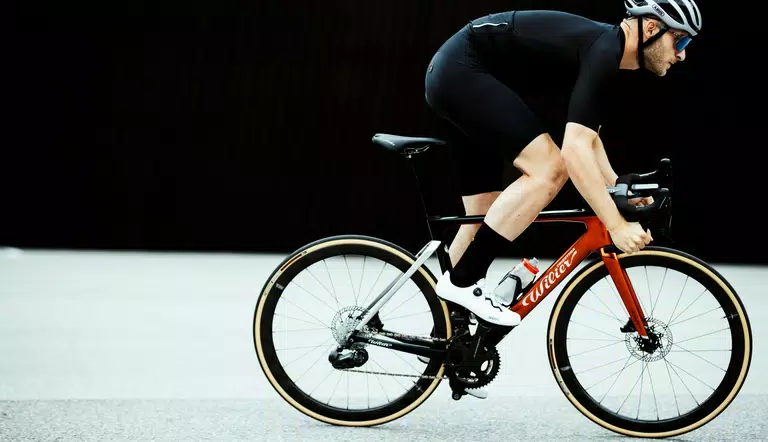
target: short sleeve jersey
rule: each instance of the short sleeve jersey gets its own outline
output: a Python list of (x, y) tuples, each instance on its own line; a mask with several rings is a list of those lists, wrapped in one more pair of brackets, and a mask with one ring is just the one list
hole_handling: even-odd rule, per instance
[(470, 22), (471, 41), (480, 65), (490, 73), (509, 80), (512, 88), (541, 88), (570, 91), (567, 116), (569, 122), (576, 122), (597, 131), (611, 111), (610, 107), (617, 94), (617, 79), (625, 41), (624, 33), (620, 26), (600, 22), (566, 12), (541, 10), (537, 11), (522, 10), (489, 15)]

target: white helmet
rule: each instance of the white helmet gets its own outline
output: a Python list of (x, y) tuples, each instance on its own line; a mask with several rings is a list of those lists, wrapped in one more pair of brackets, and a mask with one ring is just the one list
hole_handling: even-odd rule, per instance
[(693, 0), (624, 0), (625, 6), (628, 14), (632, 16), (655, 16), (669, 27), (686, 31), (692, 36), (696, 36), (701, 29), (702, 19), (699, 9)]

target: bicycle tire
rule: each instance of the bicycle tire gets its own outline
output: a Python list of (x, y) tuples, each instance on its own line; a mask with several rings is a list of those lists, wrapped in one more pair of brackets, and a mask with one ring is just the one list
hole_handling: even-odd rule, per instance
[[(420, 379), (399, 399), (383, 406), (362, 411), (353, 411), (332, 406), (315, 400), (302, 392), (288, 377), (279, 363), (272, 340), (272, 315), (283, 288), (303, 269), (322, 259), (343, 254), (354, 254), (377, 258), (403, 271), (407, 270), (416, 259), (414, 255), (397, 245), (382, 239), (359, 235), (339, 235), (315, 241), (299, 249), (285, 258), (269, 277), (258, 298), (253, 321), (253, 336), (255, 348), (261, 368), (270, 384), (280, 396), (301, 413), (325, 423), (342, 426), (375, 426), (395, 420), (416, 409), (437, 389), (444, 372), (443, 361), (434, 360), (425, 365), (424, 374), (436, 376), (436, 379)], [(434, 337), (447, 338), (451, 336), (450, 316), (446, 305), (435, 293), (436, 279), (425, 264), (410, 277), (426, 298), (436, 329)]]
[(626, 269), (635, 266), (653, 265), (680, 271), (694, 278), (711, 291), (727, 314), (731, 333), (732, 353), (727, 370), (720, 384), (708, 398), (696, 408), (678, 417), (657, 421), (640, 421), (620, 416), (603, 407), (588, 394), (570, 368), (566, 339), (570, 317), (579, 299), (598, 281), (609, 274), (601, 259), (597, 259), (580, 270), (563, 290), (553, 307), (548, 326), (547, 341), (550, 366), (558, 385), (569, 401), (587, 418), (606, 429), (626, 436), (648, 438), (663, 438), (677, 436), (698, 429), (715, 418), (730, 405), (743, 385), (750, 367), (752, 352), (752, 334), (749, 319), (742, 302), (733, 288), (720, 273), (700, 259), (681, 251), (663, 247), (650, 246), (632, 255), (617, 255), (622, 267)]

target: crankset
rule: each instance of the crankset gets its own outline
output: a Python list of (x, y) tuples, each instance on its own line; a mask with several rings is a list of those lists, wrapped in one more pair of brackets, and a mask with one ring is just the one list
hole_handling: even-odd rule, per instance
[(450, 346), (447, 353), (446, 364), (446, 371), (453, 391), (482, 387), (490, 383), (498, 375), (500, 364), (500, 355), (495, 347), (488, 348), (483, 347), (481, 352), (474, 354), (473, 350), (466, 343), (459, 341)]

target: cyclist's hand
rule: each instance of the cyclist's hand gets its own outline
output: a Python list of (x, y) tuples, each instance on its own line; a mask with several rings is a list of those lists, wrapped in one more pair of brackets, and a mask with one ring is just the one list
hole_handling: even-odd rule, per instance
[(644, 197), (632, 198), (628, 200), (628, 204), (635, 206), (647, 206), (652, 204), (654, 200), (653, 201), (653, 197), (649, 196), (650, 197)]
[(639, 251), (652, 241), (652, 237), (649, 231), (644, 231), (641, 225), (636, 222), (625, 222), (614, 229), (609, 231), (614, 244), (622, 251), (630, 254)]

